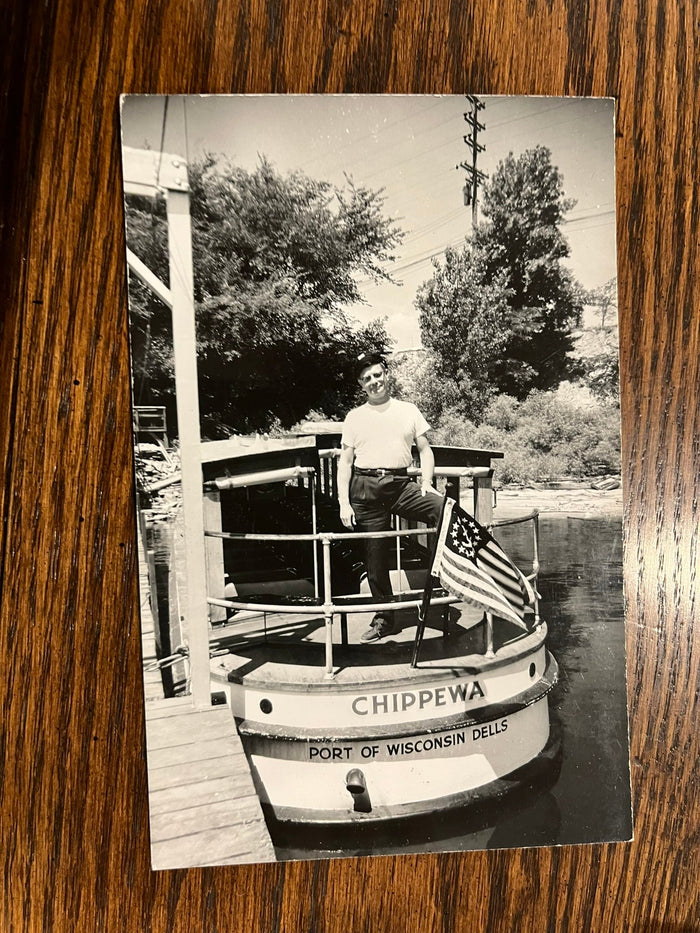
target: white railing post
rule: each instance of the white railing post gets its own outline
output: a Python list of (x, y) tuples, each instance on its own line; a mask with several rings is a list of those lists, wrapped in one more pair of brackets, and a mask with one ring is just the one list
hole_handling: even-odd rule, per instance
[(325, 647), (326, 665), (325, 674), (326, 678), (332, 678), (334, 674), (333, 661), (333, 650), (332, 635), (333, 613), (331, 581), (331, 542), (329, 538), (324, 536), (322, 540), (323, 550), (324, 596)]
[[(312, 534), (316, 535), (317, 531), (317, 510), (316, 493), (317, 489), (315, 473), (311, 473), (309, 482), (311, 499), (312, 525)], [(318, 599), (319, 591), (318, 554), (318, 543), (315, 539), (312, 543), (313, 553), (314, 594)]]
[[(401, 538), (397, 535), (395, 544), (396, 552), (396, 562), (398, 582), (398, 591), (400, 595), (403, 591), (401, 559)], [(394, 524), (395, 530), (400, 531), (400, 518), (397, 514), (394, 518)]]
[(534, 578), (533, 583), (534, 597), (534, 621), (536, 626), (540, 624), (539, 605), (538, 578), (540, 568), (539, 555), (539, 516), (537, 513), (533, 519), (533, 574)]
[(485, 655), (490, 658), (494, 656), (493, 631), (493, 614), (487, 611), (486, 616), (486, 648)]

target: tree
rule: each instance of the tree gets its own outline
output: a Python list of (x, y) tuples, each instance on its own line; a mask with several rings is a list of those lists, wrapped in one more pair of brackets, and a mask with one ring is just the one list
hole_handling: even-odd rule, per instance
[[(583, 381), (598, 398), (619, 404), (619, 352), (617, 326), (617, 280), (613, 277), (603, 285), (589, 292), (586, 297), (586, 303), (592, 305), (600, 320), (600, 325), (583, 334), (591, 339), (579, 343), (578, 352), (583, 368)], [(583, 352), (582, 345), (588, 351)]]
[(604, 329), (617, 326), (617, 310), (618, 306), (617, 293), (617, 278), (613, 277), (603, 285), (590, 291), (586, 297), (586, 303), (592, 305), (595, 309), (600, 318), (600, 327)]
[(461, 250), (446, 248), (443, 263), (434, 260), (433, 276), (420, 287), (416, 298), (423, 344), (433, 352), (435, 381), (442, 390), (432, 392), (441, 413), (444, 408), (453, 407), (472, 419), (479, 416), (495, 392), (495, 373), (506, 344), (507, 291), (504, 286), (504, 276), (498, 273), (488, 283), (482, 255), (467, 245)]
[[(210, 437), (238, 431), (265, 430), (276, 424), (289, 427), (313, 408), (332, 416), (341, 414), (354, 397), (353, 360), (361, 350), (387, 348), (388, 337), (381, 321), (359, 328), (344, 309), (361, 300), (355, 278), (392, 279), (381, 265), (393, 258), (392, 250), (403, 238), (400, 229), (384, 215), (382, 193), (354, 185), (348, 178), (343, 189), (296, 172), (281, 176), (264, 157), (253, 172), (207, 157), (190, 168), (191, 205), (200, 398), (203, 426)], [(172, 409), (173, 392), (170, 312), (134, 280), (130, 284), (133, 359), (137, 403), (169, 397)], [(167, 283), (167, 229), (163, 205), (137, 198), (127, 201), (127, 238), (130, 248)]]
[(330, 326), (324, 322), (312, 304), (299, 298), (294, 280), (275, 279), (267, 282), (248, 284), (202, 302), (198, 312), (199, 332), (207, 337), (198, 340), (198, 361), (200, 396), (208, 404), (201, 417), (208, 434), (261, 431), (277, 426), (287, 428), (301, 420), (313, 409), (327, 417), (340, 416), (354, 403), (356, 391), (356, 357), (360, 352), (387, 347), (388, 339), (382, 322), (376, 321), (363, 328), (355, 329), (345, 320)]
[(580, 363), (570, 355), (574, 345), (573, 328), (580, 320), (585, 294), (561, 262), (570, 252), (560, 228), (565, 214), (575, 203), (564, 198), (561, 174), (551, 163), (549, 150), (539, 146), (516, 159), (510, 154), (499, 166), (484, 191), (482, 211), (485, 218), (462, 249), (447, 248), (443, 261), (434, 261), (433, 275), (419, 290), (416, 302), (419, 311), (423, 344), (436, 355), (436, 374), (448, 392), (441, 407), (478, 421), (493, 396), (500, 391), (522, 400), (534, 389), (546, 390), (581, 373)]
[(393, 386), (393, 392), (397, 398), (408, 400), (416, 404), (431, 425), (436, 426), (443, 416), (445, 410), (453, 405), (455, 399), (460, 396), (459, 386), (451, 380), (438, 375), (438, 360), (432, 351), (423, 348), (412, 351), (404, 351), (395, 354), (390, 362), (389, 371)]
[(549, 389), (578, 374), (577, 365), (569, 355), (573, 347), (572, 329), (580, 322), (584, 294), (562, 262), (569, 254), (568, 244), (561, 230), (565, 215), (576, 203), (564, 197), (563, 180), (546, 147), (538, 146), (516, 158), (511, 154), (501, 163), (484, 189), (482, 211), (485, 221), (476, 229), (472, 242), (474, 253), (481, 256), (485, 271), (483, 280), (486, 284), (501, 280), (508, 291), (506, 320), (507, 337), (501, 360), (494, 366), (494, 376), (500, 390), (522, 399), (533, 389)]

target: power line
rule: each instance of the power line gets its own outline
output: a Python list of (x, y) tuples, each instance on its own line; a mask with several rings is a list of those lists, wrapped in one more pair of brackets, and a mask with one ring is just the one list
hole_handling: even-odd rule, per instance
[(405, 244), (411, 243), (435, 232), (445, 226), (453, 222), (463, 215), (463, 211), (461, 207), (440, 216), (441, 217), (423, 227), (415, 228), (408, 234), (403, 242)]
[(574, 235), (591, 230), (598, 229), (606, 227), (615, 226), (615, 220), (611, 220), (601, 224), (597, 224), (571, 231), (570, 235)]
[[(353, 138), (350, 142), (350, 146), (354, 147), (370, 139), (378, 138), (380, 134), (397, 125), (405, 122), (405, 118), (402, 117), (382, 126), (379, 130), (368, 133), (361, 136)], [(442, 99), (427, 107), (420, 111), (421, 116), (435, 109), (443, 104)], [(321, 156), (312, 157), (308, 160), (307, 165), (312, 165), (325, 157), (325, 155)]]
[(562, 221), (563, 224), (569, 225), (581, 222), (586, 220), (604, 216), (615, 215), (615, 209), (611, 209), (605, 211), (595, 212), (578, 217), (569, 219), (565, 217)]
[[(393, 275), (397, 275), (409, 270), (428, 263), (434, 258), (444, 255), (446, 249), (463, 245), (466, 239), (466, 235), (454, 239), (444, 246), (434, 250), (412, 256), (405, 257), (399, 266), (391, 267), (387, 262), (387, 270)], [(594, 224), (571, 232), (577, 234), (600, 228), (608, 227), (614, 224), (614, 220), (601, 224)], [(364, 279), (356, 284), (365, 288), (379, 287), (385, 282), (378, 282), (372, 279)], [(614, 210), (590, 215), (579, 220), (584, 220), (615, 213)]]
[(550, 107), (531, 113), (524, 114), (520, 116), (510, 118), (494, 124), (490, 124), (492, 130), (498, 128), (526, 119), (529, 119), (536, 116), (552, 112), (566, 105), (569, 101), (564, 101)]
[[(460, 236), (438, 249), (419, 254), (414, 257), (407, 257), (403, 264), (389, 270), (392, 275), (401, 273), (418, 266), (429, 262), (433, 259), (443, 255), (448, 248), (453, 248), (462, 244), (465, 242), (465, 236)], [(370, 287), (377, 287), (386, 283), (367, 278), (355, 283), (359, 286)]]

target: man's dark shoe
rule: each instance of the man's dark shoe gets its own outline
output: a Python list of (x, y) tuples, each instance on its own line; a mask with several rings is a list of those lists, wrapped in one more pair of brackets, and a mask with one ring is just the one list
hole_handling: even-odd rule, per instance
[(370, 643), (375, 642), (386, 636), (398, 633), (398, 630), (395, 626), (393, 620), (376, 615), (370, 624), (369, 630), (363, 633), (360, 640), (364, 643)]

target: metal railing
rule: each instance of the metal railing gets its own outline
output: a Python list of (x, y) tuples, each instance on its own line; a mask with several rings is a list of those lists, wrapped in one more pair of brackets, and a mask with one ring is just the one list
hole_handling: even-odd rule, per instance
[(533, 526), (533, 550), (532, 573), (524, 576), (532, 586), (534, 594), (534, 605), (533, 603), (535, 625), (539, 625), (540, 621), (539, 608), (539, 603), (540, 595), (537, 589), (537, 581), (540, 569), (539, 554), (539, 509), (534, 509), (525, 515), (506, 519), (494, 520), (487, 527), (490, 532), (495, 528), (525, 523), (532, 520)]
[[(382, 603), (366, 602), (347, 602), (337, 603), (333, 601), (331, 566), (331, 544), (338, 541), (395, 538), (435, 534), (438, 529), (418, 528), (377, 532), (321, 532), (301, 534), (245, 533), (205, 530), (205, 536), (227, 540), (268, 542), (281, 541), (320, 542), (322, 546), (323, 588), (323, 601), (278, 603), (249, 602), (244, 600), (226, 598), (208, 597), (207, 602), (211, 606), (242, 611), (288, 613), (309, 616), (323, 614), (325, 623), (325, 677), (332, 677), (334, 673), (332, 632), (334, 616), (340, 613), (359, 612), (395, 611), (420, 608), (423, 594), (417, 593), (416, 598)], [(538, 511), (536, 510), (526, 516), (493, 522), (488, 528), (520, 523), (532, 520), (534, 531), (534, 548), (533, 571), (527, 578), (533, 586), (535, 597), (535, 624), (539, 625), (538, 597), (536, 585), (539, 570)], [(493, 615), (487, 612), (487, 656), (493, 656)], [(445, 606), (460, 602), (459, 598), (452, 595), (431, 598), (431, 605)]]

